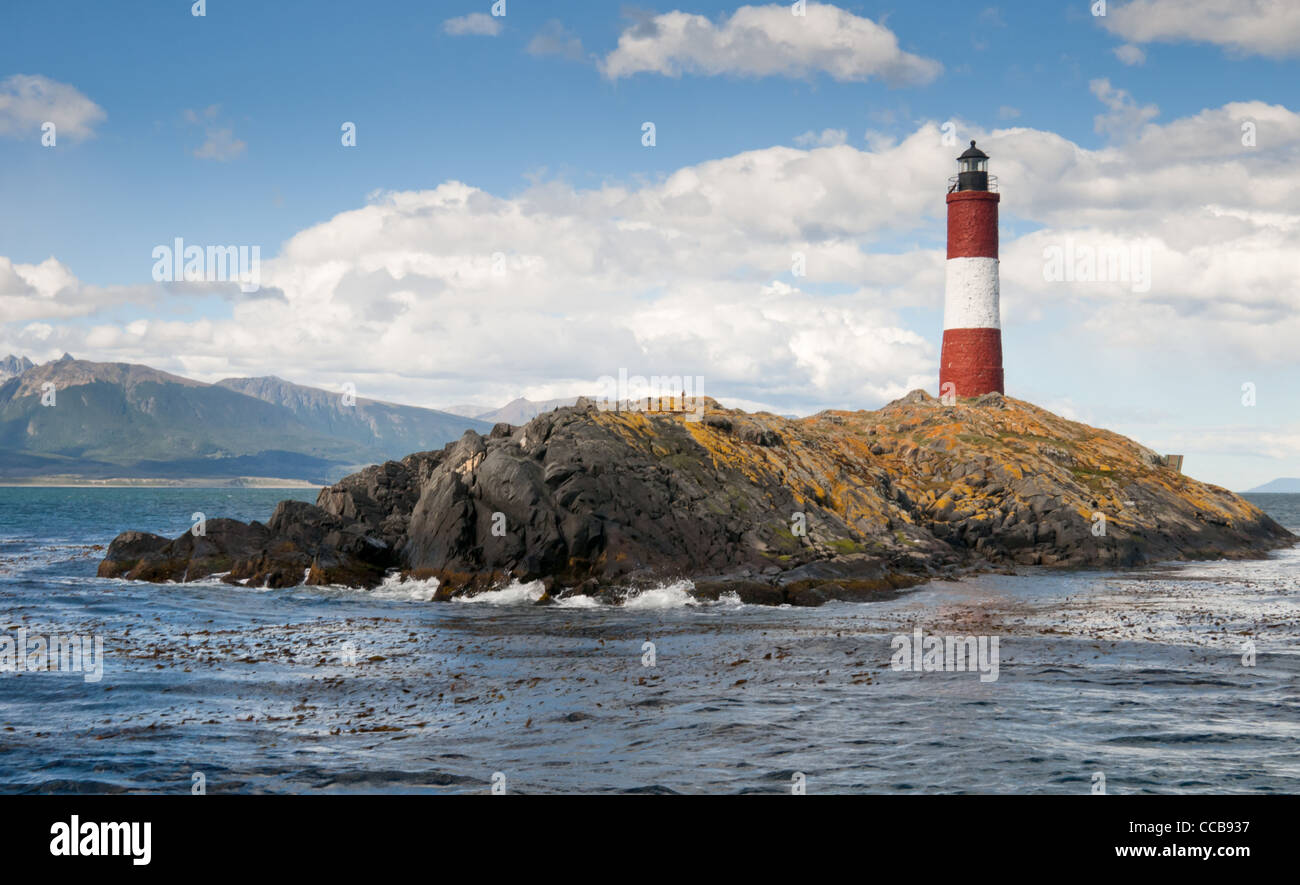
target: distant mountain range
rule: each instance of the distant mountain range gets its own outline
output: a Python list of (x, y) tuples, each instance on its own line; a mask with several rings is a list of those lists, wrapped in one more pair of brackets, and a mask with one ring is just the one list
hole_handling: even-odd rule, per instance
[(11, 355), (0, 361), (0, 383), (18, 375), (31, 368), (35, 365), (31, 360), (25, 357), (19, 357)]
[(444, 411), (454, 414), (494, 423), (504, 422), (516, 425), (522, 425), (539, 414), (575, 404), (578, 397), (554, 399), (543, 401), (533, 401), (520, 397), (499, 408), (490, 408), (472, 404), (462, 404), (445, 407)]
[(1300, 478), (1277, 478), (1265, 484), (1249, 490), (1245, 493), (1281, 493), (1300, 494)]
[(346, 403), (342, 394), (296, 385), (278, 378), (231, 378), (210, 385), (141, 365), (79, 361), (66, 354), (59, 360), (40, 365), (14, 355), (0, 361), (0, 481), (57, 475), (88, 479), (149, 477), (162, 479), (257, 477), (330, 482), (363, 466), (441, 447), (471, 429), (488, 432), (492, 422), (430, 409), (386, 403), (362, 398)]

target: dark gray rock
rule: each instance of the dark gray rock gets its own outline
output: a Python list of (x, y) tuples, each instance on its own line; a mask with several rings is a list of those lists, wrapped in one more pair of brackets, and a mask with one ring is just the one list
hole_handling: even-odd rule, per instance
[[(544, 603), (572, 594), (601, 595), (688, 577), (703, 598), (735, 592), (746, 603), (816, 605), (831, 599), (880, 600), (936, 575), (963, 568), (1019, 565), (1122, 566), (1170, 558), (1257, 555), (1296, 539), (1241, 498), (1153, 465), (1132, 442), (999, 396), (942, 408), (921, 390), (882, 410), (799, 420), (722, 410), (713, 402), (700, 423), (675, 415), (606, 413), (587, 401), (540, 415), (521, 427), (500, 423), (485, 437), (471, 431), (443, 449), (369, 467), (320, 492), (316, 504), (283, 501), (265, 526), (210, 519), (206, 537), (166, 538), (128, 531), (113, 541), (100, 568), (101, 576), (180, 582), (228, 572), (227, 580), (274, 588), (307, 583), (376, 586), (390, 570), (440, 580), (439, 598), (484, 590), (510, 580), (545, 582)], [(1093, 512), (1107, 509), (1108, 531), (1094, 535)]]

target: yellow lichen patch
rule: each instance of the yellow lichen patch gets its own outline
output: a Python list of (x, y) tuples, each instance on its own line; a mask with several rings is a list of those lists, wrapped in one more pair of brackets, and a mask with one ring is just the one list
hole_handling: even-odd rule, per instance
[[(685, 421), (686, 434), (708, 457), (682, 450), (681, 416), (605, 413), (598, 419), (620, 437), (675, 469), (691, 469), (690, 458), (756, 486), (769, 501), (827, 518), (860, 542), (885, 537), (894, 545), (893, 530), (900, 525), (924, 525), (931, 516), (947, 522), (970, 521), (984, 526), (1006, 518), (1008, 526), (1063, 511), (1086, 522), (1098, 511), (1117, 526), (1155, 534), (1175, 510), (1184, 525), (1206, 520), (1259, 521), (1259, 512), (1231, 494), (1159, 466), (1152, 452), (1117, 435), (1063, 419), (1010, 397), (991, 407), (967, 401), (949, 409), (930, 399), (908, 397), (874, 412), (830, 412), (795, 420), (710, 407), (702, 422)], [(1132, 497), (1142, 497), (1142, 507), (1124, 505)]]

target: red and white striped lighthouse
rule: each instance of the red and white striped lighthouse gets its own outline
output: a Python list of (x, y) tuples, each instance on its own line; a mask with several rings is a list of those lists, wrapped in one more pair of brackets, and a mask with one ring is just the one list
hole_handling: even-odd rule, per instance
[(971, 397), (994, 391), (1004, 393), (999, 298), (998, 217), (999, 194), (990, 188), (997, 183), (988, 173), (988, 156), (972, 144), (959, 158), (959, 174), (952, 181), (947, 197), (948, 217), (948, 238), (943, 338), (940, 373), (940, 396)]

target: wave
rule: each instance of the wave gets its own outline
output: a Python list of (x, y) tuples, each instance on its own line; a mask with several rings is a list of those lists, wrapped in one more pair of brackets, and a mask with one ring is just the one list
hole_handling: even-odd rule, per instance
[[(567, 610), (622, 609), (633, 611), (660, 611), (684, 608), (738, 608), (744, 605), (736, 593), (723, 594), (716, 601), (693, 596), (694, 584), (689, 580), (678, 580), (628, 592), (621, 596), (611, 594), (600, 596), (577, 594), (554, 598), (553, 607)], [(392, 572), (376, 587), (368, 590), (336, 585), (299, 585), (289, 590), (292, 594), (304, 597), (316, 596), (365, 598), (407, 602), (432, 602), (441, 583), (437, 578), (415, 579)], [(541, 580), (522, 582), (513, 579), (507, 586), (474, 594), (451, 597), (454, 603), (504, 607), (533, 605), (543, 598), (546, 588)], [(224, 582), (229, 573), (218, 573), (190, 583), (167, 582), (174, 586), (227, 590), (238, 588), (260, 593), (273, 592), (269, 587), (251, 587), (243, 582), (231, 584)], [(137, 588), (140, 583), (118, 578), (106, 582)]]
[[(694, 585), (690, 580), (681, 580), (631, 592), (621, 598), (598, 597), (578, 594), (555, 598), (554, 607), (566, 609), (625, 609), (639, 611), (665, 610), (681, 608), (721, 606), (738, 607), (743, 604), (736, 593), (725, 594), (716, 601), (701, 599), (693, 595)], [(516, 580), (501, 589), (483, 592), (472, 596), (455, 597), (454, 601), (467, 604), (483, 604), (499, 606), (532, 605), (544, 596), (545, 590), (541, 581), (522, 583)]]
[(453, 597), (454, 601), (465, 604), (483, 604), (501, 606), (531, 604), (540, 600), (546, 591), (541, 581), (534, 581), (523, 584), (515, 580), (504, 588), (497, 590), (487, 591), (471, 596), (461, 596)]
[(296, 586), (290, 591), (303, 599), (313, 596), (342, 597), (360, 600), (375, 599), (388, 601), (428, 603), (432, 601), (440, 583), (436, 578), (420, 579), (407, 578), (397, 572), (390, 572), (378, 586), (367, 589), (334, 584), (324, 585), (309, 585), (305, 583)]
[(399, 574), (395, 573), (386, 576), (381, 584), (368, 593), (375, 597), (403, 601), (426, 602), (432, 601), (440, 583), (437, 578), (418, 579), (404, 578)]
[(680, 580), (669, 584), (664, 584), (631, 593), (623, 600), (623, 607), (632, 610), (660, 610), (709, 604), (691, 595), (690, 591), (694, 589), (694, 584), (688, 580)]
[(717, 600), (702, 599), (692, 594), (696, 586), (689, 580), (680, 580), (671, 583), (663, 584), (629, 594), (622, 603), (624, 608), (635, 610), (662, 610), (686, 607), (742, 607), (743, 603), (736, 592), (721, 594)]
[(571, 609), (591, 609), (604, 607), (604, 604), (596, 597), (579, 594), (560, 598), (555, 600), (555, 605), (560, 608)]

